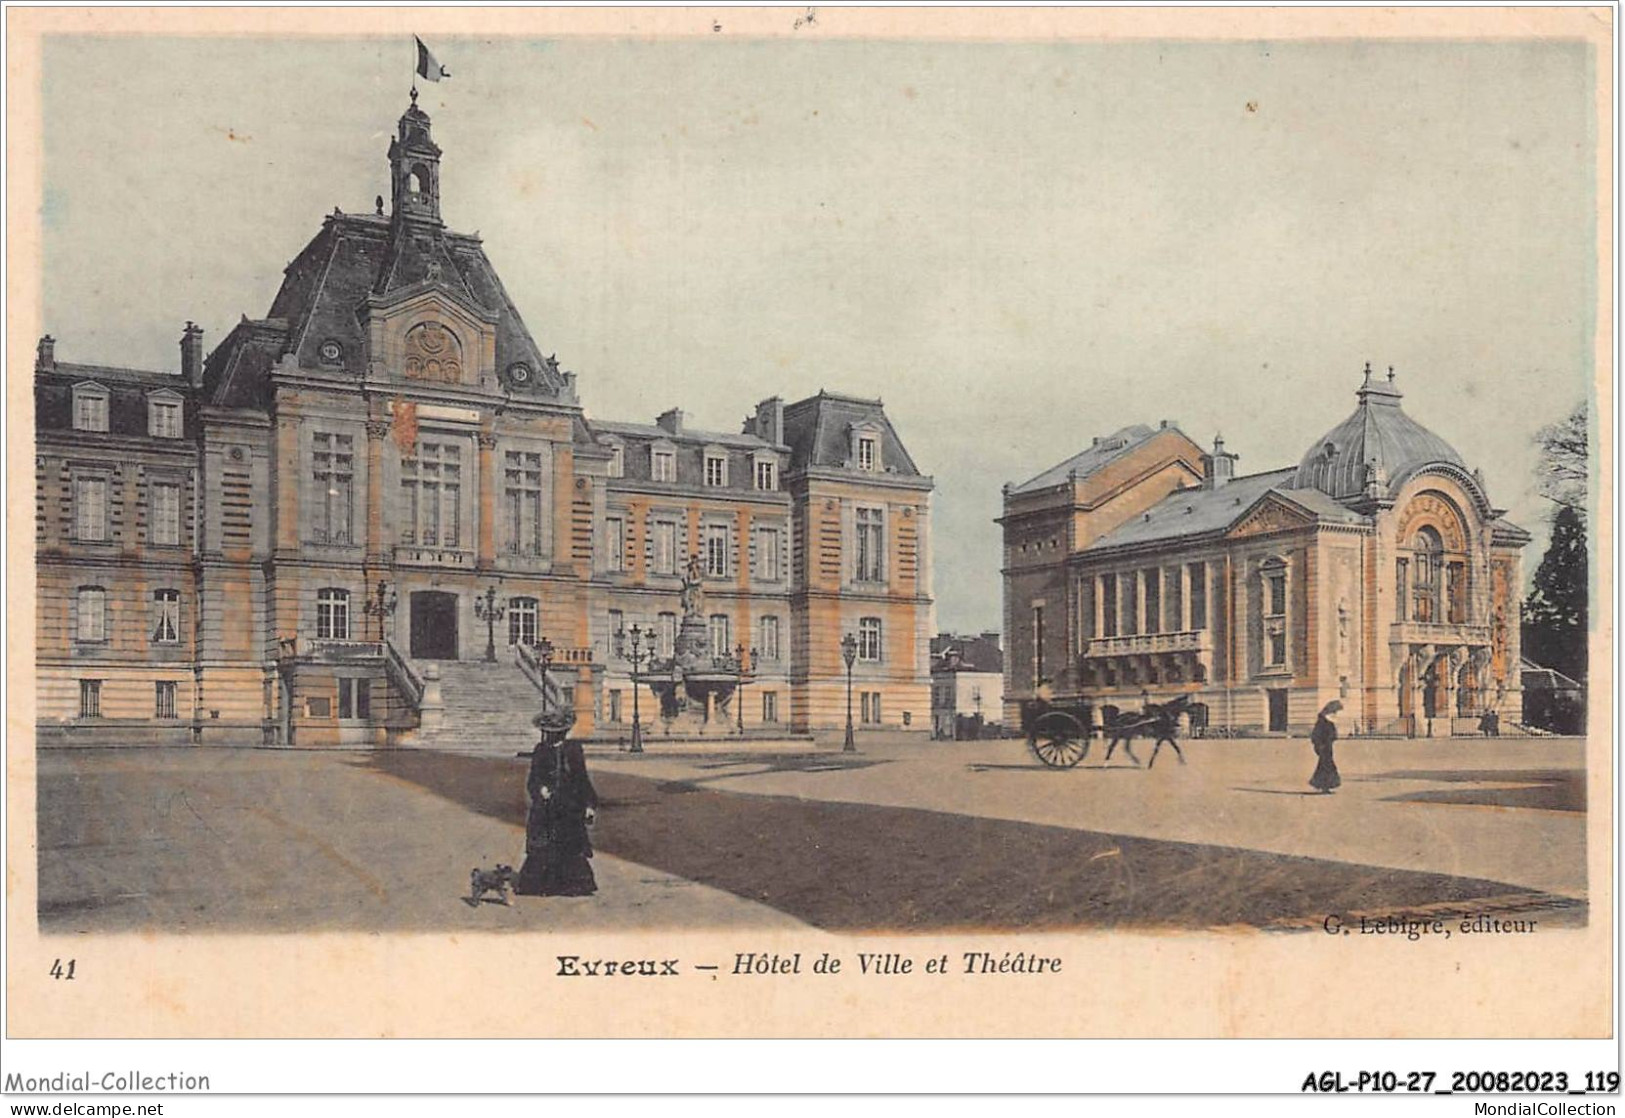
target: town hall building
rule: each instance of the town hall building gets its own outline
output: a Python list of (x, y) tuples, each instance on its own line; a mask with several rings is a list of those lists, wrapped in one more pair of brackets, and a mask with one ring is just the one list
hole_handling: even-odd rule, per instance
[(1426, 735), (1473, 730), (1485, 710), (1522, 721), (1518, 604), (1521, 550), (1531, 537), (1492, 504), (1482, 477), (1446, 441), (1407, 414), (1394, 375), (1374, 378), (1368, 365), (1351, 414), (1309, 445), (1296, 465), (1240, 476), (1221, 437), (1205, 451), (1171, 422), (1125, 427), (1024, 483), (1005, 487), (1003, 496), (1006, 720), (1013, 724), (1023, 701), (1040, 697), (1129, 710), (1184, 694), (1204, 706), (1216, 733), (1304, 733), (1327, 702), (1341, 700), (1343, 725), (1359, 733)]
[(712, 674), (736, 677), (682, 724), (693, 732), (766, 734), (840, 726), (846, 713), (845, 636), (857, 644), (851, 675), (863, 728), (930, 729), (930, 480), (918, 469), (878, 401), (825, 392), (795, 403), (764, 399), (736, 433), (695, 429), (676, 408), (646, 423), (595, 421), (582, 409), (576, 379), (534, 340), (477, 237), (448, 230), (441, 219), (440, 150), (415, 96), (389, 146), (390, 196), (370, 213), (334, 212), (290, 264), (265, 318), (240, 321), (207, 356), (200, 326), (185, 324), (178, 374), (63, 361), (51, 336), (40, 339), (35, 365), (38, 728), (43, 741), (133, 741), (325, 745), (415, 742), (453, 746), (514, 734), (529, 739), (545, 669), (577, 711), (576, 733), (624, 737), (639, 704), (646, 735), (659, 739), (663, 713), (645, 688), (637, 705), (627, 635), (634, 627), (650, 638), (649, 672), (672, 658), (685, 602), (704, 601)]

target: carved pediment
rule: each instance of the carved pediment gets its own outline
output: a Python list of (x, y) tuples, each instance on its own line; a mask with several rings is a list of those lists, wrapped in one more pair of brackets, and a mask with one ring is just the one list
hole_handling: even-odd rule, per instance
[(1254, 536), (1306, 527), (1314, 522), (1311, 516), (1281, 499), (1266, 495), (1250, 509), (1228, 534), (1232, 538)]

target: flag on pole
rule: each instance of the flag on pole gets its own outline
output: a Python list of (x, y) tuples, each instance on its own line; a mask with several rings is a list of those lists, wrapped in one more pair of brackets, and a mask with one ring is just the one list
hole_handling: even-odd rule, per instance
[(420, 38), (414, 36), (417, 52), (416, 73), (428, 81), (437, 82), (452, 75), (439, 63), (425, 45)]

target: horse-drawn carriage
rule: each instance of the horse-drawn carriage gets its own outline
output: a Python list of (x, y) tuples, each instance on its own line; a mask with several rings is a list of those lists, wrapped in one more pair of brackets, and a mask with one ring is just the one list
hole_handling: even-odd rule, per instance
[(1097, 732), (1109, 739), (1106, 761), (1120, 744), (1137, 766), (1140, 762), (1132, 750), (1132, 739), (1138, 735), (1152, 738), (1156, 742), (1147, 768), (1152, 767), (1163, 744), (1169, 744), (1184, 764), (1183, 754), (1176, 741), (1186, 726), (1193, 736), (1201, 736), (1207, 725), (1207, 707), (1182, 695), (1166, 703), (1145, 703), (1141, 711), (1122, 711), (1108, 703), (1098, 707), (1100, 719), (1097, 725), (1095, 705), (1084, 698), (1058, 704), (1042, 698), (1024, 701), (1021, 706), (1022, 725), (1033, 753), (1044, 765), (1054, 768), (1070, 768), (1084, 760), (1092, 738)]

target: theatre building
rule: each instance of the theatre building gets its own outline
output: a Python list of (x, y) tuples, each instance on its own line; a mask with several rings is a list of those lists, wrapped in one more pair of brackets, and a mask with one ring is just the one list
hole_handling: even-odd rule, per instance
[(1522, 720), (1518, 615), (1521, 551), (1530, 537), (1493, 507), (1481, 476), (1446, 441), (1405, 413), (1394, 375), (1374, 379), (1368, 367), (1352, 413), (1305, 449), (1296, 465), (1240, 476), (1221, 438), (1205, 451), (1171, 422), (1125, 427), (1027, 482), (1004, 489), (1006, 719), (1015, 718), (1021, 702), (1038, 694), (1130, 709), (1185, 693), (1206, 706), (1210, 727), (1228, 733), (1306, 733), (1324, 703), (1342, 700), (1344, 726), (1362, 733), (1419, 734), (1472, 730), (1485, 709)]
[[(414, 100), (388, 147), (389, 193), (368, 213), (333, 212), (290, 264), (266, 317), (239, 322), (206, 357), (201, 327), (185, 325), (178, 373), (66, 362), (51, 337), (40, 340), (35, 366), (38, 726), (42, 741), (479, 745), (508, 734), (529, 741), (544, 663), (577, 711), (577, 733), (613, 737), (631, 730), (631, 670), (619, 632), (650, 631), (656, 659), (671, 657), (685, 601), (705, 600), (715, 673), (734, 667), (744, 688), (702, 711), (697, 733), (833, 728), (844, 720), (843, 635), (855, 637), (862, 728), (929, 729), (929, 479), (918, 472), (878, 401), (824, 393), (796, 403), (765, 399), (736, 434), (691, 429), (676, 408), (648, 423), (596, 422), (583, 411), (575, 377), (536, 344), (477, 237), (450, 231), (441, 220), (440, 150)], [(662, 728), (645, 691), (642, 715), (651, 738)], [(698, 560), (698, 592), (684, 593), (692, 558)]]

